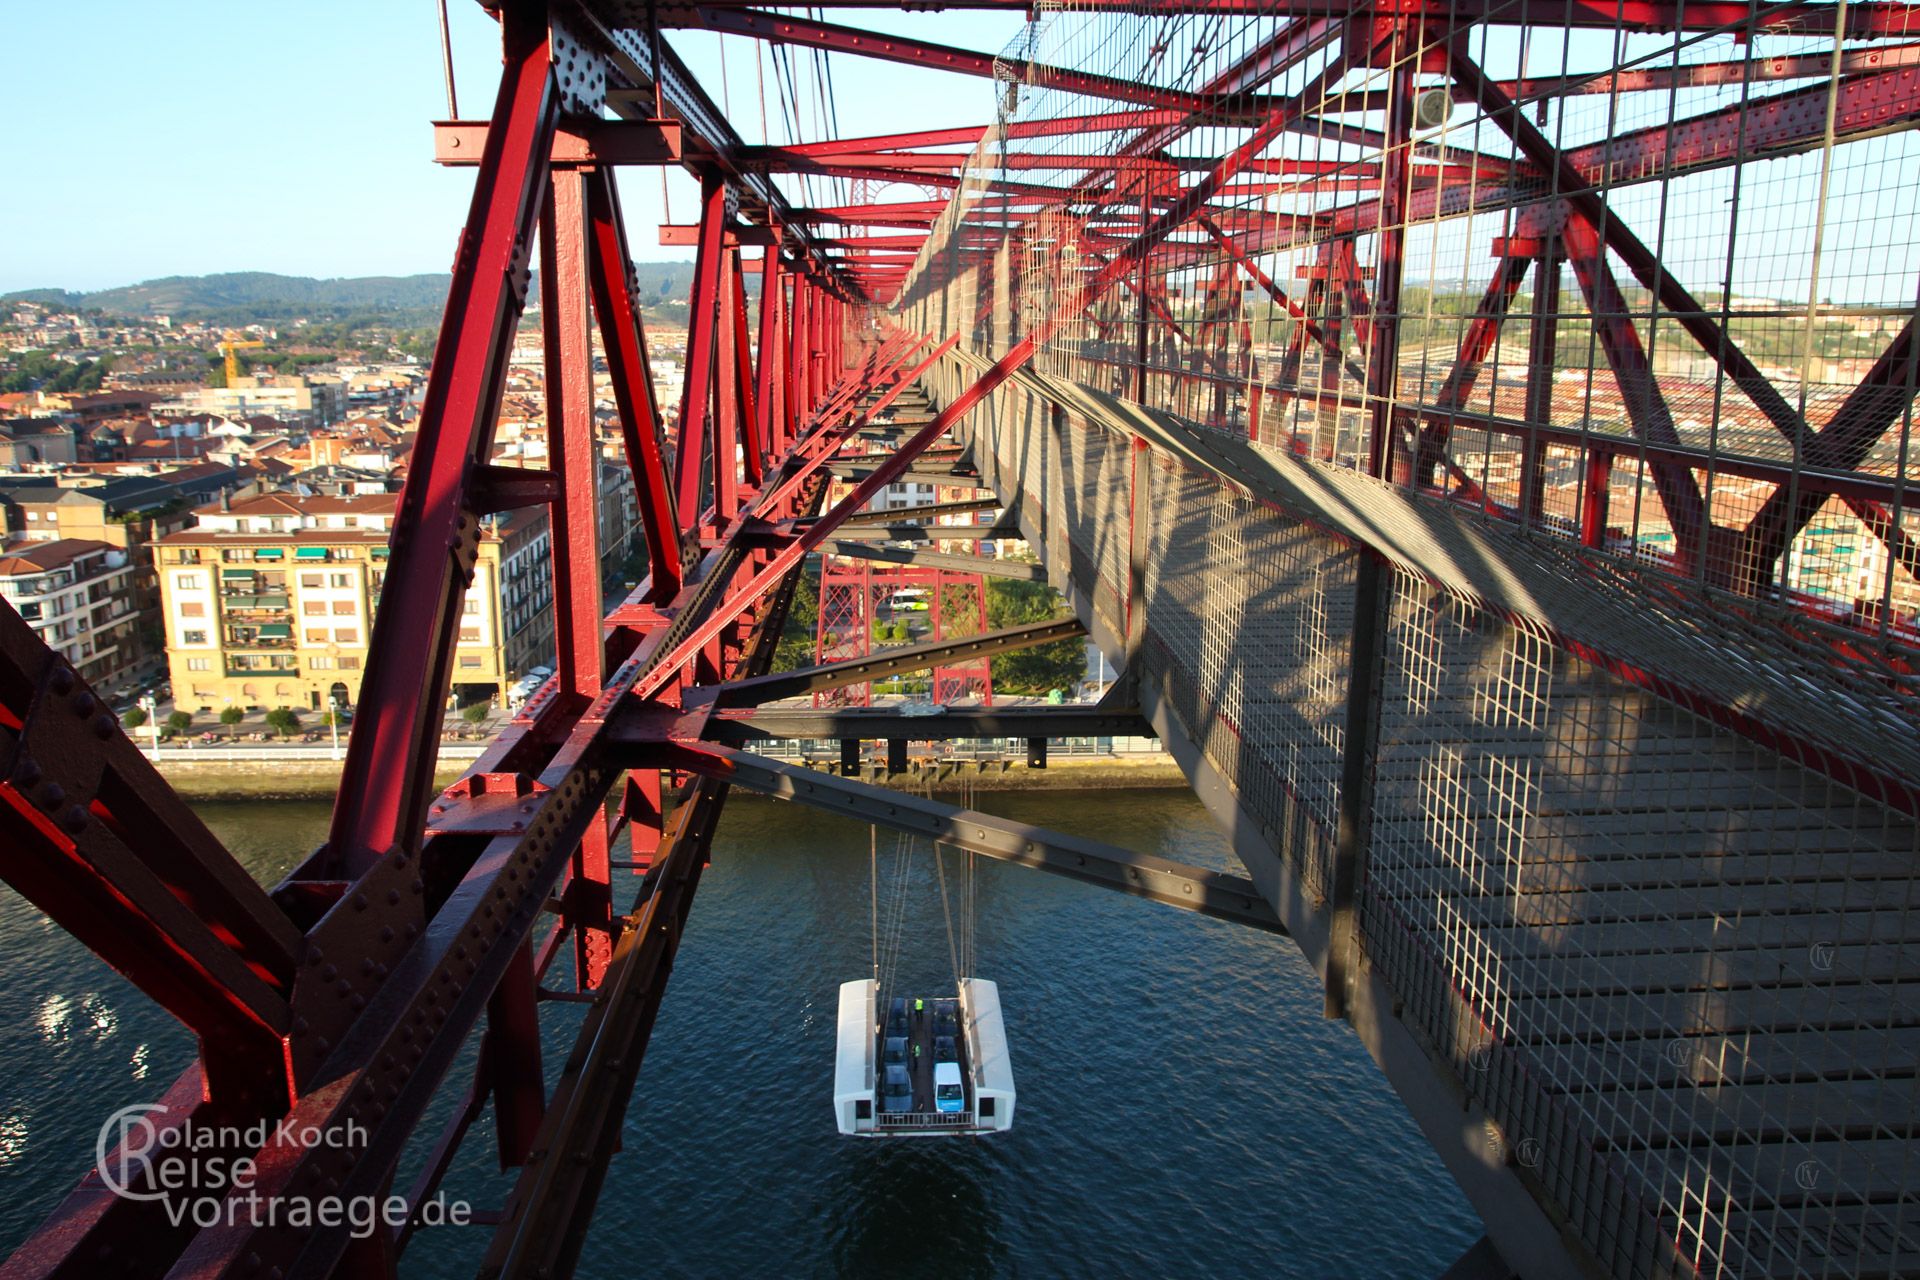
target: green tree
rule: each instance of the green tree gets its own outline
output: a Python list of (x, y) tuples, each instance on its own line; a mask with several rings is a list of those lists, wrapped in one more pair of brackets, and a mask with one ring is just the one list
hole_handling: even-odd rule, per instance
[(282, 707), (271, 710), (266, 714), (266, 724), (283, 738), (290, 736), (300, 728), (300, 721), (298, 713), (289, 708)]
[(137, 730), (146, 725), (149, 719), (148, 714), (144, 709), (136, 706), (124, 712), (121, 718), (124, 726), (129, 730)]
[(488, 712), (488, 705), (484, 702), (476, 702), (463, 708), (460, 713), (461, 717), (467, 724), (477, 727), (486, 719)]
[(193, 720), (191, 713), (183, 710), (175, 710), (167, 716), (166, 725), (173, 734), (183, 734), (191, 728)]
[(234, 736), (234, 726), (238, 725), (244, 717), (244, 712), (242, 708), (235, 706), (227, 706), (221, 710), (218, 717), (221, 724), (229, 728), (229, 737)]
[(790, 671), (814, 665), (816, 658), (815, 637), (819, 608), (817, 563), (803, 565), (776, 650), (771, 669), (776, 672)]
[[(1042, 695), (1055, 688), (1073, 691), (1087, 670), (1084, 639), (1072, 637), (1037, 647), (996, 656), (990, 660), (994, 691), (1015, 694)], [(1058, 592), (1044, 583), (1009, 579), (988, 579), (987, 612), (989, 628), (996, 630), (1062, 615), (1066, 611)]]

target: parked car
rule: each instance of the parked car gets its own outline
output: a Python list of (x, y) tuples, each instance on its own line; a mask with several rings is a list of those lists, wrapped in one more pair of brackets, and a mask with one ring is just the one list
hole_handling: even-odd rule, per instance
[[(890, 1114), (906, 1113), (912, 1110), (912, 1088), (907, 1069), (904, 1065), (892, 1065), (884, 1068), (881, 1092), (881, 1108), (883, 1113)], [(955, 1067), (955, 1077), (957, 1082), (958, 1074)]]
[(882, 1061), (884, 1066), (906, 1066), (908, 1062), (908, 1040), (904, 1037), (887, 1037), (883, 1043)]
[(958, 1064), (953, 1062), (936, 1062), (934, 1071), (935, 1106), (940, 1113), (957, 1113), (965, 1110), (965, 1092)]
[(933, 1056), (936, 1066), (945, 1063), (958, 1063), (957, 1042), (953, 1036), (935, 1036), (933, 1047)]
[(907, 1000), (903, 997), (895, 997), (890, 1002), (886, 1022), (886, 1037), (905, 1037), (909, 1034), (908, 1023)]
[(933, 1034), (937, 1037), (958, 1037), (959, 1031), (958, 1000), (937, 1000), (934, 1006), (934, 1015)]

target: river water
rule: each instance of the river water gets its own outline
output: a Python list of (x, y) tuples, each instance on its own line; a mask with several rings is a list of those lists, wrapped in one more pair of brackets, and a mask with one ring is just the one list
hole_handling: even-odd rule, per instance
[[(580, 1275), (735, 1276), (1434, 1276), (1479, 1235), (1477, 1220), (1351, 1034), (1321, 1018), (1319, 985), (1290, 942), (1027, 870), (983, 861), (975, 869), (975, 969), (999, 983), (1019, 1095), (1016, 1129), (987, 1140), (885, 1141), (837, 1137), (830, 1102), (838, 984), (871, 971), (869, 829), (826, 815), (738, 795), (729, 802), (582, 1259)], [(179, 1026), (20, 899), (0, 889), (0, 1063), (0, 1256), (25, 1237), (91, 1163), (97, 1124), (112, 1108), (154, 1098), (175, 1078), (193, 1049)], [(984, 794), (980, 808), (1203, 865), (1230, 866), (1225, 844), (1196, 800), (1183, 791)], [(952, 991), (947, 935), (931, 852), (910, 855), (901, 889), (894, 839), (881, 834), (882, 902), (905, 910), (896, 990)], [(201, 803), (207, 821), (259, 879), (271, 883), (324, 833), (325, 802)], [(487, 1243), (484, 1229), (445, 1227), (419, 1233), (403, 1258), (403, 1275), (469, 1276)], [(497, 1209), (511, 1181), (491, 1161), (491, 1119), (482, 1117), (448, 1179), (448, 1195)], [(570, 1044), (579, 1006), (546, 1005), (549, 1086)]]

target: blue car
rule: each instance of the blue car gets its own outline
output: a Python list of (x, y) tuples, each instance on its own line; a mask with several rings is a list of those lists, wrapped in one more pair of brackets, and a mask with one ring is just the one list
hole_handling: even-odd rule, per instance
[(910, 1112), (913, 1105), (912, 1088), (907, 1069), (904, 1065), (889, 1065), (884, 1068), (881, 1092), (881, 1111), (886, 1114), (898, 1114)]
[(934, 1069), (935, 1102), (937, 1110), (942, 1113), (960, 1113), (966, 1108), (964, 1087), (958, 1064), (953, 1062), (937, 1062)]
[(908, 1064), (908, 1041), (906, 1037), (888, 1036), (883, 1043), (882, 1063), (885, 1067), (899, 1066), (905, 1068)]
[(890, 1002), (886, 1023), (885, 1034), (887, 1038), (904, 1037), (909, 1036), (907, 1002), (904, 997), (895, 997)]

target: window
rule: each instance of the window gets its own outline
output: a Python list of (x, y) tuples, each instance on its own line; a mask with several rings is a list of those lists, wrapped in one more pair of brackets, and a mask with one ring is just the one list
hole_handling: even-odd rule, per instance
[(197, 618), (206, 616), (205, 606), (203, 602), (195, 601), (186, 601), (180, 603), (178, 611), (180, 616)]
[(326, 603), (322, 601), (307, 600), (303, 602), (303, 613), (307, 615), (325, 615), (327, 611)]
[(320, 656), (309, 658), (309, 667), (313, 670), (329, 670), (333, 668), (333, 658)]
[(478, 669), (483, 665), (481, 657), (463, 655), (458, 658), (458, 666), (463, 669)]
[(318, 644), (327, 643), (328, 633), (324, 628), (307, 628), (304, 633), (304, 638), (307, 643)]
[(317, 573), (303, 573), (300, 578), (300, 585), (304, 588), (322, 588), (325, 583), (325, 575)]
[(352, 586), (352, 580), (351, 575), (342, 573), (330, 574), (332, 587), (341, 588)]
[(340, 629), (333, 634), (336, 642), (344, 644), (358, 644), (358, 629)]
[(332, 603), (332, 614), (351, 616), (356, 612), (355, 602), (350, 600), (337, 600)]
[(186, 666), (189, 671), (207, 671), (211, 669), (211, 660), (204, 657), (187, 658)]
[(177, 573), (174, 577), (175, 589), (185, 591), (195, 591), (204, 589), (204, 581), (201, 575), (194, 573)]
[(344, 670), (358, 670), (362, 662), (358, 656), (348, 656), (342, 657), (338, 660), (338, 668)]
[(463, 643), (480, 643), (481, 635), (479, 628), (461, 628), (459, 639)]
[(182, 632), (182, 644), (207, 644), (207, 633), (203, 630), (187, 630)]
[(470, 596), (463, 602), (463, 613), (477, 616), (480, 612), (480, 600), (476, 597)]

